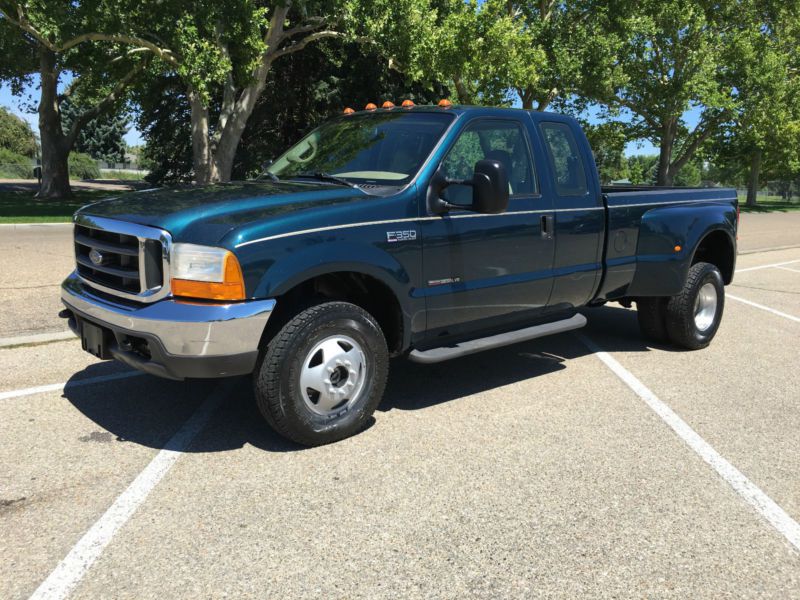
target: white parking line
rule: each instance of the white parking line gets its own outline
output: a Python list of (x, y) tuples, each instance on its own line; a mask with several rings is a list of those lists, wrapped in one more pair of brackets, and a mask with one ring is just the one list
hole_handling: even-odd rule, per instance
[(783, 262), (757, 266), (740, 269), (738, 269), (734, 272), (737, 274), (752, 271), (764, 269), (784, 266), (785, 265), (799, 263), (800, 260), (792, 260)]
[(726, 292), (725, 297), (727, 299), (731, 299), (745, 304), (771, 313), (776, 315), (796, 322), (800, 322), (800, 318), (777, 310), (766, 306), (731, 294)]
[(126, 371), (128, 372), (117, 373), (78, 380), (51, 384), (3, 392), (0, 392), (0, 400), (4, 400), (53, 391), (59, 391), (87, 385), (143, 375), (146, 373), (138, 371)]
[(780, 267), (775, 267), (781, 270), (797, 273), (800, 273), (800, 269), (793, 269), (788, 267), (782, 266), (778, 266)]
[(740, 471), (723, 457), (635, 376), (583, 334), (576, 334), (582, 343), (649, 406), (685, 443), (709, 465), (749, 504), (800, 552), (800, 525)]
[(182, 453), (186, 451), (196, 436), (201, 432), (223, 400), (231, 390), (235, 383), (229, 380), (220, 384), (165, 445), (147, 466), (84, 535), (31, 596), (32, 600), (66, 598), (88, 571), (120, 528), (126, 523), (155, 487), (171, 469)]

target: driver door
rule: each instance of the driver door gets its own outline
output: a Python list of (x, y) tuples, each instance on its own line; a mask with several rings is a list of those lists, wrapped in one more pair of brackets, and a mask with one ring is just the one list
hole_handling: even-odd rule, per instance
[[(428, 334), (438, 336), (459, 335), (511, 322), (529, 320), (544, 310), (551, 292), (554, 243), (551, 226), (553, 222), (552, 203), (541, 195), (536, 178), (527, 129), (521, 118), (481, 118), (470, 122), (455, 141), (439, 167), (447, 179), (471, 179), (476, 161), (493, 158), (504, 166), (509, 180), (510, 196), (508, 211), (497, 215), (481, 214), (465, 210), (453, 210), (441, 216), (420, 222), (423, 245), (423, 290), (426, 301)], [(452, 203), (467, 205), (471, 203), (472, 187), (451, 184), (441, 196)]]

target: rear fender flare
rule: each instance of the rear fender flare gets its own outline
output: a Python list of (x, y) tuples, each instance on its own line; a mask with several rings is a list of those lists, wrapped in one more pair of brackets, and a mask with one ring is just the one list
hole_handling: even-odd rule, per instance
[(735, 250), (735, 230), (736, 216), (735, 207), (731, 205), (711, 204), (704, 206), (693, 205), (665, 206), (645, 212), (641, 220), (636, 256), (637, 264), (635, 273), (626, 295), (631, 296), (670, 296), (678, 294), (682, 288), (700, 242), (711, 232), (719, 230), (725, 231)]

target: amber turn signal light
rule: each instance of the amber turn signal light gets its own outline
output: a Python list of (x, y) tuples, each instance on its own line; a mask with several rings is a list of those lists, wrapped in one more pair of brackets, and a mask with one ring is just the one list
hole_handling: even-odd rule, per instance
[(396, 106), (392, 102), (387, 100), (382, 104), (382, 108), (387, 109), (393, 108)]
[(183, 279), (171, 279), (171, 291), (174, 296), (179, 297), (225, 301), (245, 300), (245, 289), (242, 271), (237, 259), (230, 251), (224, 257), (223, 282), (196, 281)]
[(349, 107), (346, 107), (343, 112), (343, 114), (347, 115), (352, 114), (356, 111), (355, 110)]
[(452, 104), (449, 100), (445, 99), (441, 99), (438, 103), (438, 106), (444, 108), (448, 108), (452, 106)]
[(378, 107), (373, 103), (369, 103), (365, 106), (365, 110), (374, 110)]
[(405, 108), (409, 108), (415, 106), (414, 102), (412, 100), (408, 99), (407, 99), (402, 102), (401, 106)]

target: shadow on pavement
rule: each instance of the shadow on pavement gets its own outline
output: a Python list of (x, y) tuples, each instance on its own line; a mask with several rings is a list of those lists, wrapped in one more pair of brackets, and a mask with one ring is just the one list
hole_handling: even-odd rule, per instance
[[(571, 360), (591, 353), (573, 334), (566, 333), (476, 354), (434, 365), (419, 365), (403, 359), (393, 359), (385, 397), (378, 410), (418, 410), (524, 380), (533, 379), (568, 367)], [(67, 388), (63, 394), (75, 407), (104, 430), (112, 433), (119, 442), (130, 442), (160, 449), (217, 387), (218, 381), (198, 380), (179, 382), (144, 376)], [(247, 444), (272, 452), (284, 452), (304, 449), (276, 435), (263, 420), (255, 404), (250, 378), (237, 378), (234, 388), (190, 448), (189, 452), (219, 452), (240, 448)], [(582, 331), (607, 351), (647, 352), (651, 347), (639, 334), (635, 311), (613, 306), (586, 310), (590, 325)], [(98, 363), (73, 376), (72, 381), (105, 374), (117, 369), (113, 363)]]

